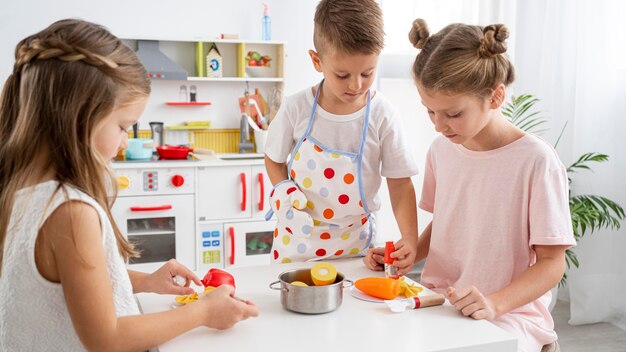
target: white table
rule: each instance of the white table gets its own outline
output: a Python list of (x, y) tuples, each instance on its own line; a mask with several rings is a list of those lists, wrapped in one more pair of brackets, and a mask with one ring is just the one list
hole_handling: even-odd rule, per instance
[[(290, 351), (306, 352), (333, 351), (422, 351), (445, 351), (516, 352), (517, 338), (487, 321), (462, 317), (447, 301), (443, 306), (425, 308), (393, 314), (384, 303), (367, 302), (351, 296), (349, 287), (344, 290), (342, 305), (333, 312), (317, 315), (298, 314), (284, 309), (280, 302), (280, 291), (269, 289), (269, 284), (277, 279), (281, 272), (298, 268), (310, 268), (312, 263), (295, 263), (289, 264), (227, 269), (236, 278), (237, 296), (254, 302), (260, 308), (260, 316), (239, 323), (231, 329), (220, 331), (203, 327), (192, 330), (158, 347), (160, 352), (219, 351), (271, 351), (275, 352)], [(347, 279), (355, 281), (360, 278), (382, 276), (381, 272), (367, 270), (360, 259), (331, 261)], [(143, 313), (151, 313), (172, 309), (175, 295), (137, 294)]]

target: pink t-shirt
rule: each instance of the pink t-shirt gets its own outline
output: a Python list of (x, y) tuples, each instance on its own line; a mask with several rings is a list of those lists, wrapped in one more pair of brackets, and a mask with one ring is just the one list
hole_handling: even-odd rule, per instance
[[(441, 136), (432, 143), (427, 156), (422, 194), (419, 207), (433, 214), (430, 249), (422, 274), (422, 284), (443, 291), (450, 286), (462, 288), (474, 285), (486, 296), (506, 286), (537, 261), (532, 245), (575, 245), (569, 210), (568, 183), (566, 170), (552, 147), (538, 137), (528, 134), (506, 146), (490, 151), (472, 151)], [(541, 298), (501, 316), (493, 322), (518, 336), (520, 351), (539, 351), (543, 345), (557, 340), (553, 321), (547, 307), (552, 295), (548, 292)]]

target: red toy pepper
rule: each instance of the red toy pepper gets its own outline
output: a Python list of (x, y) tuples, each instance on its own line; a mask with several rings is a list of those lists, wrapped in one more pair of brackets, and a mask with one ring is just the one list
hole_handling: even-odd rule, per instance
[(235, 287), (235, 281), (233, 276), (229, 273), (220, 269), (212, 268), (207, 273), (202, 280), (202, 284), (206, 287), (208, 286), (217, 287), (224, 284), (230, 285)]

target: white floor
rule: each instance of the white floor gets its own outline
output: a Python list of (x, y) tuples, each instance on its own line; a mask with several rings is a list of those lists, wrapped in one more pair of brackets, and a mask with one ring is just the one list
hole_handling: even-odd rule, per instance
[(573, 326), (567, 323), (570, 317), (569, 302), (559, 300), (556, 305), (552, 313), (555, 323), (555, 329), (558, 335), (560, 347), (562, 352), (626, 352), (626, 331), (620, 329), (608, 323), (602, 323), (585, 325)]

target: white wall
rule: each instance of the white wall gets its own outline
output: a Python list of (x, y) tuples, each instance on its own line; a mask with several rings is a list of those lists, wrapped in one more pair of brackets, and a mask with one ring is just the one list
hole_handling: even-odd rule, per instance
[[(423, 172), (427, 150), (432, 142), (438, 136), (423, 105), (413, 81), (411, 78), (380, 78), (379, 83), (379, 89), (398, 109), (403, 119), (403, 131), (408, 142), (409, 153), (412, 153), (420, 169), (420, 173), (412, 178), (418, 203), (420, 198), (423, 180)], [(379, 193), (381, 200), (381, 208), (377, 215), (379, 233), (376, 240), (377, 244), (382, 244), (386, 240), (400, 240), (400, 233), (391, 208), (388, 191), (384, 182)], [(432, 219), (432, 214), (418, 209), (418, 222), (419, 234), (424, 228)]]
[[(44, 28), (56, 20), (67, 18), (79, 18), (104, 25), (120, 38), (128, 38), (184, 40), (215, 37), (221, 33), (237, 33), (241, 39), (261, 40), (262, 3), (267, 1), (270, 5), (272, 24), (272, 40), (287, 41), (284, 93), (288, 95), (321, 79), (310, 63), (307, 51), (312, 47), (313, 15), (317, 0), (241, 0), (215, 1), (192, 0), (178, 1), (153, 0), (107, 1), (62, 0), (58, 1), (30, 0), (14, 1), (2, 0), (0, 4), (0, 82), (4, 83), (13, 68), (15, 47), (18, 41)], [(212, 107), (192, 108), (164, 108), (164, 101), (178, 100), (178, 87), (183, 83), (188, 85), (193, 83), (178, 81), (161, 82), (153, 83), (153, 92), (144, 115), (140, 121), (140, 129), (148, 129), (148, 121), (163, 121), (167, 124), (178, 124), (187, 120), (211, 120), (214, 128), (239, 128), (238, 106), (233, 97), (242, 94), (245, 87), (244, 83), (227, 83), (193, 82), (198, 88), (199, 100), (207, 100), (213, 103)], [(270, 85), (261, 83), (262, 92), (269, 89)]]

